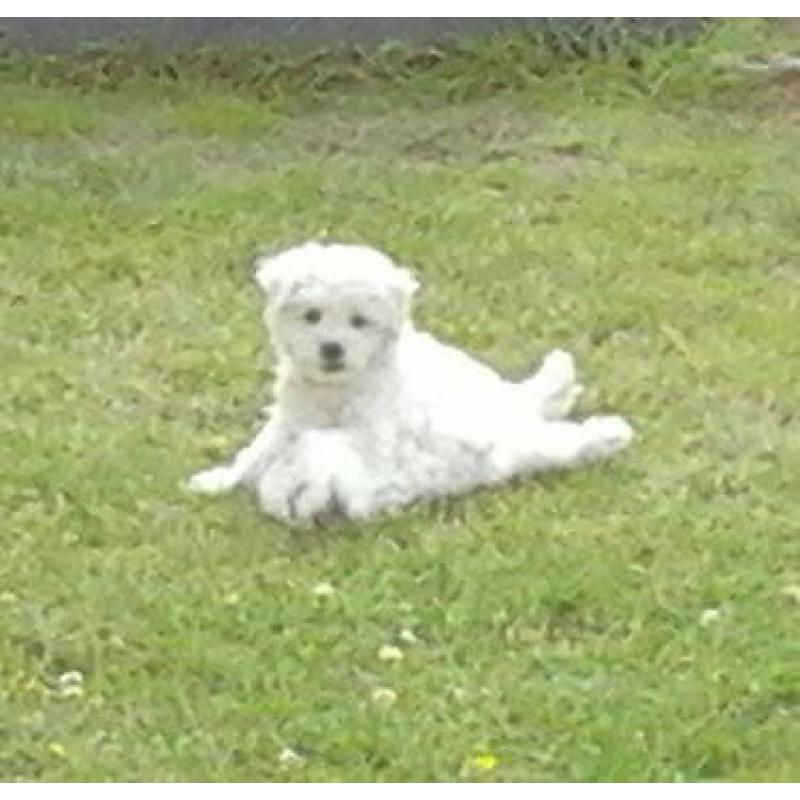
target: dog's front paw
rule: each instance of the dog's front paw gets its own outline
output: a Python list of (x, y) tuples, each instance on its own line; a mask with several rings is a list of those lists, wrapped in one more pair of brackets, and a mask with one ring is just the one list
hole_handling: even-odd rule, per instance
[(634, 437), (634, 431), (631, 425), (623, 418), (619, 416), (594, 416), (583, 422), (582, 426), (587, 435), (587, 447), (589, 455), (600, 458), (612, 455), (628, 446)]
[(326, 525), (336, 521), (341, 521), (347, 519), (347, 508), (337, 494), (331, 483), (326, 481), (312, 482), (303, 481), (290, 492), (287, 498), (288, 518), (297, 525)]
[(230, 467), (220, 466), (197, 473), (190, 478), (187, 487), (192, 492), (204, 494), (219, 494), (231, 491), (238, 483), (239, 477), (236, 471)]
[(368, 518), (373, 510), (370, 497), (367, 493), (352, 492), (336, 484), (335, 480), (317, 483), (301, 482), (289, 492), (286, 501), (286, 513), (279, 515), (295, 524), (325, 526), (350, 520), (362, 520)]

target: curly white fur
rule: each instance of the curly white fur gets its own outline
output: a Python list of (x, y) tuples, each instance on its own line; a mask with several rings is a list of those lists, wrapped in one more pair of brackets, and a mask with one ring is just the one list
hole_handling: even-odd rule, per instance
[(278, 372), (270, 418), (251, 444), (243, 448), (230, 463), (196, 474), (188, 484), (193, 491), (219, 494), (242, 484), (256, 490), (262, 510), (290, 523), (324, 522), (334, 518), (361, 519), (417, 501), (459, 493), (547, 469), (572, 467), (610, 456), (625, 447), (634, 436), (630, 425), (619, 416), (594, 417), (582, 422), (564, 420), (580, 392), (571, 355), (559, 350), (549, 354), (535, 375), (518, 383), (504, 380), (487, 366), (415, 329), (409, 314), (410, 298), (418, 284), (408, 271), (398, 267), (386, 256), (369, 247), (312, 242), (259, 262), (256, 278), (268, 297), (265, 316), (278, 356)]

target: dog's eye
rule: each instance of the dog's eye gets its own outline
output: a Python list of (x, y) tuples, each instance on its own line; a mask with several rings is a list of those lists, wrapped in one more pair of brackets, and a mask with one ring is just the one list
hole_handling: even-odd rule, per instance
[(310, 324), (314, 324), (318, 323), (321, 319), (322, 314), (320, 310), (315, 308), (311, 308), (305, 312), (304, 317), (305, 321)]
[(351, 317), (351, 326), (358, 329), (363, 328), (369, 324), (369, 320), (360, 314), (356, 314)]

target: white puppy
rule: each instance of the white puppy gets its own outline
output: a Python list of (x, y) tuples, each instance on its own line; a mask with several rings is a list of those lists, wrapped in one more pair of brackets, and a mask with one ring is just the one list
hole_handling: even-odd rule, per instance
[(560, 350), (549, 354), (538, 373), (521, 383), (509, 382), (464, 353), (416, 330), (409, 317), (410, 299), (418, 284), (406, 269), (399, 268), (386, 256), (366, 246), (309, 243), (258, 262), (256, 278), (267, 295), (265, 318), (278, 355), (278, 372), (270, 418), (252, 442), (238, 453), (231, 464), (201, 472), (190, 479), (191, 490), (219, 494), (242, 484), (255, 490), (262, 509), (287, 523), (324, 522), (334, 518), (361, 519), (420, 500), (455, 494), (546, 469), (572, 467), (617, 453), (632, 440), (632, 429), (620, 416), (594, 417), (582, 422), (563, 421), (582, 388), (576, 383), (572, 357)]

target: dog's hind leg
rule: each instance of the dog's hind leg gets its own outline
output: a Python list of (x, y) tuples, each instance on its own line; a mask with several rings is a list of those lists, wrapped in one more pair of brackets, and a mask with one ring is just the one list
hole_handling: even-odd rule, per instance
[(581, 422), (549, 421), (534, 425), (522, 432), (517, 431), (503, 453), (508, 476), (553, 469), (571, 468), (609, 457), (623, 449), (633, 440), (633, 430), (627, 421), (617, 416), (596, 416)]
[(573, 408), (584, 388), (578, 383), (574, 359), (570, 354), (562, 350), (554, 350), (546, 356), (539, 370), (531, 377), (516, 385), (523, 396), (523, 403), (542, 419), (557, 420), (565, 418)]

